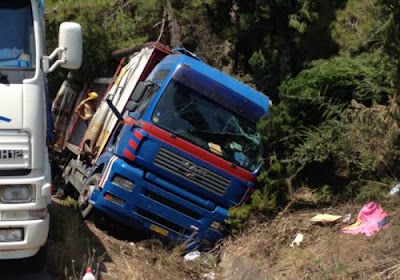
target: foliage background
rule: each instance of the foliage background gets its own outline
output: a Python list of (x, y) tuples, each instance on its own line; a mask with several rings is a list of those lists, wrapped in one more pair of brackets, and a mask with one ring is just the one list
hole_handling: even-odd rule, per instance
[[(198, 54), (211, 64), (250, 84), (270, 96), (274, 104), (268, 118), (259, 123), (265, 147), (264, 161), (265, 167), (251, 203), (233, 210), (232, 222), (239, 225), (252, 213), (268, 214), (283, 206), (289, 201), (300, 201), (304, 203), (323, 203), (355, 199), (362, 202), (371, 199), (377, 199), (397, 181), (400, 174), (399, 165), (398, 97), (400, 66), (400, 2), (393, 0), (246, 0), (149, 0), (145, 1), (135, 0), (47, 0), (47, 29), (50, 49), (55, 48), (59, 22), (72, 20), (81, 23), (84, 30), (84, 67), (75, 74), (78, 82), (85, 82), (96, 76), (110, 75), (117, 61), (109, 55), (114, 50), (155, 40), (159, 37), (163, 17), (168, 19), (160, 40), (166, 44), (181, 45)], [(51, 80), (53, 92), (65, 76), (65, 72), (59, 71)]]

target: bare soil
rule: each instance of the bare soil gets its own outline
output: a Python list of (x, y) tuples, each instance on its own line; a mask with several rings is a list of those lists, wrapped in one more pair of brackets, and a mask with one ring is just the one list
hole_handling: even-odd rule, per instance
[[(231, 236), (212, 252), (204, 253), (195, 261), (186, 263), (183, 259), (183, 249), (179, 247), (172, 247), (132, 229), (122, 227), (107, 220), (99, 223), (96, 218), (85, 222), (74, 207), (73, 202), (55, 200), (51, 208), (52, 222), (49, 240), (49, 271), (55, 279), (80, 279), (86, 267), (91, 267), (99, 271), (100, 279), (246, 279), (252, 280), (263, 279), (400, 279), (400, 198), (390, 198), (380, 203), (389, 214), (391, 224), (389, 228), (383, 229), (373, 236), (343, 234), (341, 228), (354, 222), (362, 205), (348, 204), (334, 207), (297, 209), (293, 206), (284, 210), (271, 220), (252, 220), (253, 225), (237, 236)], [(319, 213), (325, 213), (345, 216), (350, 213), (352, 218), (346, 223), (340, 220), (331, 224), (317, 224), (310, 222), (310, 218)], [(289, 247), (294, 237), (300, 231), (304, 236), (304, 240), (299, 246)]]
[(55, 279), (81, 279), (86, 268), (91, 267), (97, 272), (99, 279), (109, 280), (114, 279), (122, 280), (128, 279), (207, 279), (206, 273), (217, 270), (218, 258), (217, 254), (213, 252), (202, 254), (201, 258), (192, 262), (185, 262), (182, 257), (184, 253), (183, 249), (179, 247), (169, 247), (162, 242), (145, 235), (133, 229), (124, 227), (108, 219), (99, 219), (93, 216), (92, 220), (84, 221), (76, 209), (73, 200), (62, 201), (54, 198), (51, 208), (51, 227), (49, 237), (49, 255), (48, 259), (50, 272)]
[[(247, 230), (237, 238), (232, 238), (225, 242), (225, 252), (222, 259), (222, 265), (224, 269), (224, 275), (226, 279), (375, 279), (400, 279), (400, 217), (399, 213), (400, 199), (393, 198), (380, 203), (389, 214), (391, 224), (389, 228), (381, 230), (373, 236), (343, 234), (341, 229), (348, 224), (355, 222), (358, 213), (363, 205), (342, 205), (334, 208), (308, 209), (292, 212), (290, 210), (280, 214), (274, 219), (261, 224), (257, 224)], [(310, 222), (310, 218), (319, 213), (326, 213), (340, 215), (351, 214), (351, 219), (347, 224), (341, 221), (331, 224), (314, 224)], [(304, 241), (299, 245), (291, 249), (290, 245), (295, 236), (300, 231), (304, 236)], [(246, 271), (249, 263), (253, 267), (244, 276), (242, 270)], [(244, 260), (243, 269), (238, 269), (238, 264)], [(232, 273), (236, 267), (237, 274)], [(247, 277), (250, 273), (254, 273), (251, 277)]]

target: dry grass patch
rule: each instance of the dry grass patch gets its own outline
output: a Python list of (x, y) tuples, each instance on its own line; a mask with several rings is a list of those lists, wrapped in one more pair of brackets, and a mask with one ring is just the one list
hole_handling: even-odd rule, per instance
[(111, 279), (126, 280), (193, 279), (204, 279), (203, 274), (217, 270), (219, 258), (218, 251), (203, 253), (200, 258), (192, 262), (183, 261), (184, 248), (179, 246), (171, 247), (155, 239), (143, 239), (138, 232), (133, 229), (116, 227), (109, 231), (98, 228), (93, 221), (84, 221), (75, 207), (75, 203), (72, 199), (65, 201), (55, 201), (51, 207), (51, 227), (49, 239), (49, 267), (54, 279), (79, 279), (87, 267), (98, 268), (101, 274), (101, 279), (106, 280)]
[(49, 236), (49, 254), (48, 259), (50, 272), (55, 279), (79, 279), (87, 267), (98, 268), (103, 261), (110, 259), (107, 255), (106, 250), (102, 245), (101, 241), (91, 232), (84, 222), (79, 213), (75, 208), (75, 204), (70, 200), (58, 201), (50, 206), (51, 222)]
[[(339, 207), (298, 211), (293, 213), (286, 213), (279, 215), (273, 220), (249, 229), (236, 239), (232, 239), (226, 242), (225, 251), (230, 252), (249, 260), (256, 267), (263, 270), (265, 274), (272, 279), (400, 279), (400, 220), (399, 209), (400, 201), (398, 198), (385, 201), (382, 205), (390, 213), (392, 226), (387, 229), (382, 230), (370, 238), (363, 235), (356, 235), (342, 234), (341, 229), (346, 225), (341, 222), (330, 225), (323, 225), (313, 224), (308, 220), (317, 213), (326, 213), (344, 215), (348, 213), (352, 214), (352, 222), (354, 221), (362, 205), (343, 205)], [(298, 232), (304, 233), (304, 240), (299, 247), (289, 248), (292, 241)]]

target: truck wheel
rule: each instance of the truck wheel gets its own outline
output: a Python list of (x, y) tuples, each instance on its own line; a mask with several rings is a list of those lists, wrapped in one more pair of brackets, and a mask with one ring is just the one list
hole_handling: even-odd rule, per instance
[(79, 194), (78, 203), (79, 209), (83, 218), (87, 217), (91, 211), (93, 207), (93, 205), (89, 203), (89, 200), (94, 190), (98, 185), (100, 181), (101, 175), (97, 173), (93, 175), (88, 179), (87, 179), (82, 189)]

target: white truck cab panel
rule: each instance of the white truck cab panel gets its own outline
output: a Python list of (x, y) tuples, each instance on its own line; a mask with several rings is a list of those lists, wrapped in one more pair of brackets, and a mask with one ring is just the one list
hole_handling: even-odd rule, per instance
[[(46, 141), (47, 137), (46, 104), (46, 81), (45, 76), (49, 69), (59, 66), (71, 69), (75, 69), (80, 66), (82, 51), (81, 29), (79, 25), (70, 23), (74, 30), (63, 31), (63, 39), (77, 38), (76, 44), (60, 47), (53, 52), (53, 56), (45, 56), (44, 5), (44, 0), (1, 0), (0, 5), (0, 23), (2, 27), (0, 31), (0, 259), (26, 258), (35, 255), (46, 242), (49, 228), (49, 215), (46, 207), (51, 203), (51, 176)], [(57, 61), (50, 67), (50, 61), (57, 57)]]

